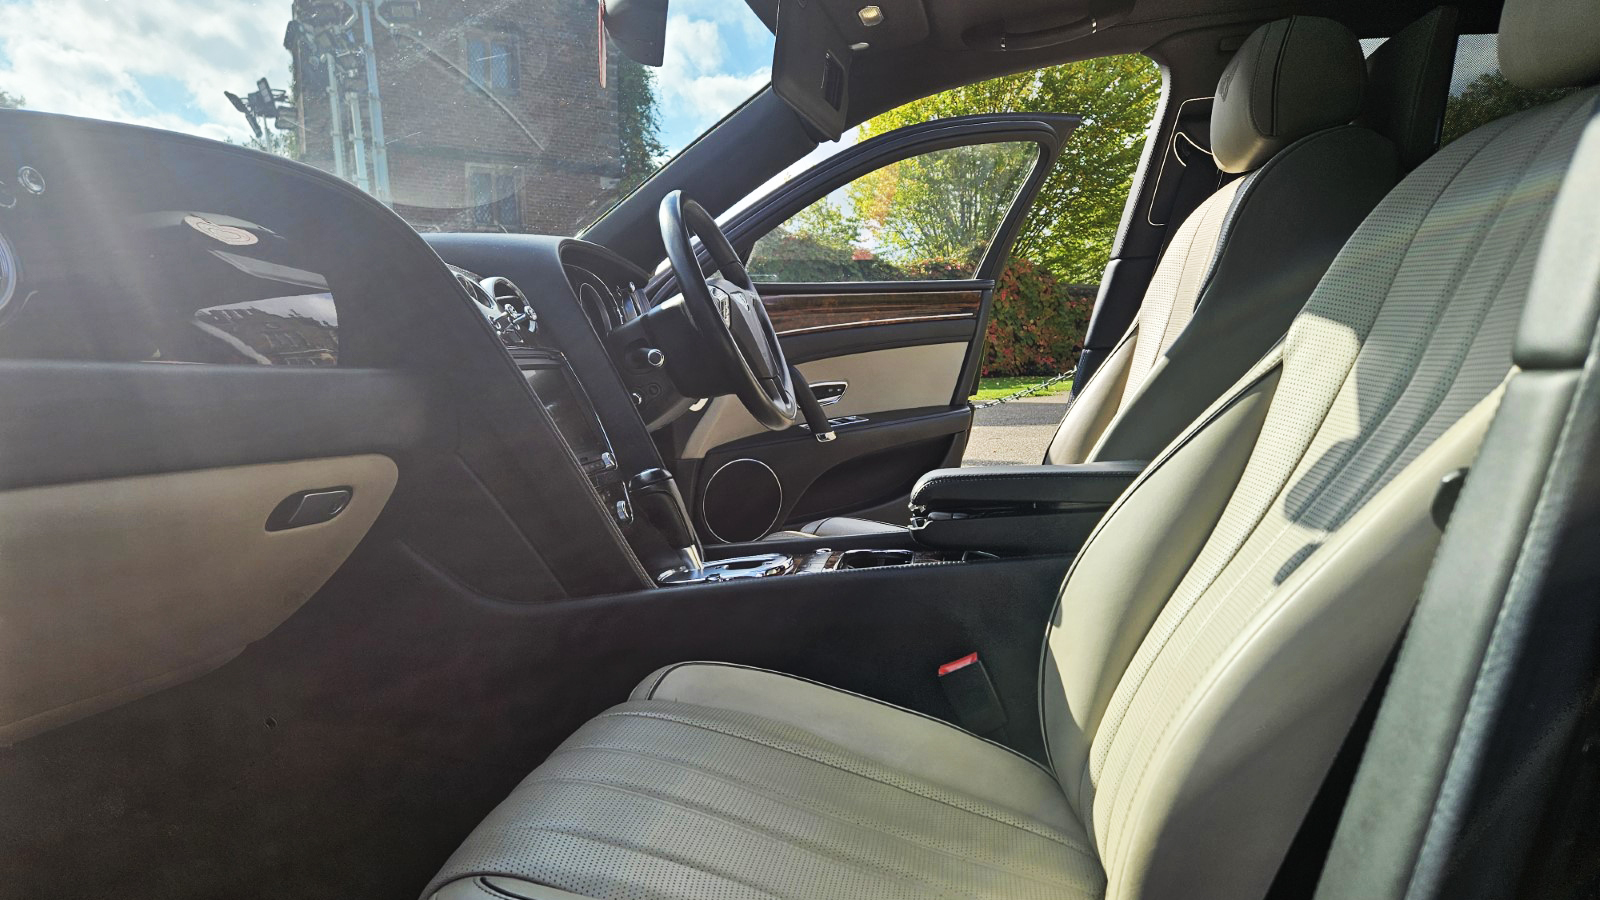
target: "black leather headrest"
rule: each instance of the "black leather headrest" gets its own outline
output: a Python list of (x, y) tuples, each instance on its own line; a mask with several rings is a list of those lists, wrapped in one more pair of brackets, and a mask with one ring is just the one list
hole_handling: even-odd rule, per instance
[(1368, 77), (1365, 111), (1357, 122), (1389, 138), (1395, 143), (1403, 169), (1409, 172), (1437, 150), (1457, 43), (1457, 10), (1452, 7), (1437, 7), (1399, 31), (1374, 50), (1367, 59)]
[(1498, 41), (1498, 55), (1503, 74), (1518, 87), (1538, 89), (1584, 86), (1600, 83), (1600, 5), (1593, 0), (1507, 0), (1502, 11)]
[(1361, 111), (1366, 78), (1365, 62), (1357, 37), (1343, 25), (1327, 18), (1296, 16), (1262, 25), (1244, 41), (1220, 77), (1212, 110), (1211, 140), (1218, 167), (1229, 173), (1247, 172), (1260, 166), (1288, 144), (1317, 131), (1351, 122)]

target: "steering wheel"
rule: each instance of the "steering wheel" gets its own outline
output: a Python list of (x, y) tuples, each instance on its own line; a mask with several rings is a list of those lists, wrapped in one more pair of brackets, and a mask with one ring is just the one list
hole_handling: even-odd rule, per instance
[[(770, 430), (781, 430), (794, 424), (801, 416), (790, 369), (766, 309), (736, 252), (710, 215), (698, 203), (685, 197), (680, 190), (666, 194), (659, 207), (659, 223), (665, 248), (691, 320), (732, 382), (733, 392), (758, 422)], [(708, 277), (701, 269), (690, 238), (698, 235), (719, 274)]]

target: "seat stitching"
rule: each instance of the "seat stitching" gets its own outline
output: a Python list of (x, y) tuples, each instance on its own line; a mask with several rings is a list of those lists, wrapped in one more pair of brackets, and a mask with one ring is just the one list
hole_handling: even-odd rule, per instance
[[(1242, 86), (1246, 94), (1245, 106), (1252, 129), (1258, 134), (1263, 133), (1256, 114), (1255, 95), (1255, 86), (1253, 80)], [(1265, 35), (1257, 48), (1257, 56), (1252, 71), (1259, 72), (1262, 58), (1270, 42)]]
[[(820, 807), (809, 807), (801, 795), (782, 791), (776, 785), (764, 784), (758, 787), (752, 782), (739, 780), (736, 776), (720, 773), (716, 770), (697, 765), (687, 760), (677, 757), (654, 756), (647, 752), (627, 747), (609, 746), (593, 744), (564, 745), (551, 753), (549, 758), (574, 750), (584, 750), (600, 752), (609, 752), (634, 756), (646, 759), (651, 759), (670, 765), (704, 773), (708, 776), (733, 784), (745, 786), (754, 792), (770, 791), (776, 795), (792, 799), (806, 808), (815, 811), (820, 815), (836, 815), (822, 811)], [(1061, 839), (1057, 842), (1098, 862), (1098, 858), (1089, 845), (1074, 840), (1069, 832), (1057, 830), (1057, 834)], [(856, 772), (845, 770), (849, 774), (854, 775), (876, 784), (898, 789), (898, 787)], [(809, 760), (830, 768), (838, 768), (821, 761)], [(1027, 819), (1032, 817), (1018, 811), (1018, 817)], [(1056, 840), (1048, 835), (1038, 835), (1047, 839)], [(932, 845), (922, 845), (938, 852)], [(904, 839), (910, 842), (922, 844), (909, 838)], [(980, 812), (963, 810), (981, 816)], [(932, 798), (923, 798), (935, 802), (942, 802)], [(992, 804), (1000, 808), (1007, 808), (1000, 804)], [(1041, 823), (1047, 828), (1054, 827), (1045, 823)], [(843, 817), (844, 813), (836, 814)]]
[(1282, 41), (1279, 46), (1271, 81), (1270, 109), (1271, 137), (1275, 138), (1279, 136), (1280, 128), (1280, 109), (1283, 90), (1282, 86), (1284, 63), (1292, 37), (1293, 30), (1297, 21), (1297, 17), (1290, 17), (1286, 24)]
[[(836, 694), (870, 703), (899, 713), (903, 713), (981, 742), (990, 747), (1003, 751), (1038, 770), (1055, 781), (1055, 773), (1045, 765), (1013, 748), (973, 733), (942, 719), (863, 694), (792, 674), (755, 666), (718, 661), (701, 661), (685, 662), (673, 667), (674, 669), (697, 665), (724, 668), (762, 673), (817, 687)], [(935, 563), (922, 565), (944, 565), (957, 563)], [(669, 702), (687, 702), (674, 700)]]
[[(1160, 354), (1182, 286), (1182, 275), (1188, 268), (1196, 245), (1204, 213), (1198, 209), (1180, 224), (1177, 231), (1185, 237), (1182, 258), (1176, 266), (1171, 292), (1158, 334), (1150, 334), (1146, 336), (1155, 341), (1154, 354)], [(1119, 410), (1137, 393), (1149, 371), (1147, 366), (1143, 372), (1137, 371), (1140, 360), (1139, 348), (1136, 344), (1129, 366), (1128, 374), (1117, 406)], [(1141, 299), (1140, 315), (1136, 319), (1141, 332), (1150, 331), (1144, 327), (1144, 303), (1151, 298), (1148, 292)], [(1175, 248), (1171, 246), (1158, 262), (1155, 274), (1160, 274), (1161, 264)], [(1192, 220), (1195, 226), (1183, 233)]]
[[(815, 805), (796, 793), (782, 791), (775, 785), (743, 780), (684, 760), (655, 755), (634, 749), (596, 745), (582, 745), (558, 749), (551, 757), (579, 749), (590, 752), (610, 753), (654, 761), (672, 767), (700, 773), (709, 778), (744, 789), (750, 792), (778, 802), (788, 801), (793, 807), (821, 817), (831, 819), (888, 836), (893, 839), (937, 855), (949, 857), (965, 864), (1016, 875), (1023, 878), (1057, 886), (1079, 886), (1074, 883), (1027, 875), (1002, 866), (983, 862), (937, 846), (927, 841), (888, 831), (867, 821)], [(1068, 845), (1070, 849), (1099, 865), (1099, 858), (1087, 847)]]
[[(1180, 613), (1176, 622), (1165, 638), (1160, 638), (1161, 646), (1165, 646), (1171, 635), (1186, 618), (1188, 613), (1205, 593), (1215, 584), (1216, 578), (1232, 567), (1239, 554), (1250, 542), (1265, 521), (1267, 515), (1276, 503), (1288, 481), (1298, 469), (1315, 441), (1316, 432), (1313, 433), (1301, 450), (1295, 465), (1288, 470), (1289, 474), (1278, 485), (1274, 492), (1272, 501), (1258, 512), (1252, 525), (1237, 541), (1233, 549), (1225, 559), (1220, 560), (1215, 568), (1215, 574), (1206, 580), (1205, 584), (1196, 586), (1193, 590), (1193, 596), (1187, 609)], [(1429, 204), (1428, 211), (1418, 220), (1419, 226), (1412, 230), (1406, 241), (1405, 251), (1400, 255), (1384, 289), (1386, 298), (1393, 287), (1395, 278), (1413, 249), (1421, 224), (1425, 223), (1455, 180), (1485, 148), (1492, 144), (1498, 133), (1486, 140), (1470, 154), (1465, 155), (1450, 178)], [(1324, 424), (1329, 410), (1339, 395), (1343, 393), (1357, 367), (1360, 351), (1351, 360), (1345, 377), (1341, 383), (1340, 388), (1332, 393), (1321, 417)], [(1102, 732), (1105, 736), (1105, 743), (1107, 747), (1114, 743), (1120, 732), (1125, 715), (1120, 715), (1111, 721), (1102, 723)], [(1323, 484), (1312, 496), (1308, 503), (1320, 496), (1321, 491), (1343, 468), (1348, 462), (1349, 457), (1355, 455), (1352, 450)], [(1132, 689), (1133, 695), (1137, 696), (1149, 671), (1149, 667), (1134, 674), (1135, 680)], [(1265, 550), (1258, 550), (1250, 565), (1258, 564)], [(1362, 341), (1364, 347), (1367, 336), (1363, 336)], [(1159, 656), (1159, 649), (1155, 655)], [(1116, 781), (1120, 783), (1120, 776)]]
[[(1189, 426), (1143, 470), (1135, 480), (1117, 499), (1085, 540), (1063, 579), (1063, 588), (1069, 582), (1078, 564), (1101, 532), (1103, 525), (1117, 513), (1141, 485), (1150, 480), (1174, 457), (1227, 412), (1233, 409), (1248, 394), (1260, 388), (1274, 373), (1281, 372), (1283, 339), (1280, 339), (1235, 386), (1197, 421)], [(1049, 642), (1056, 628), (1054, 623), (1060, 612), (1063, 590), (1058, 589), (1058, 595), (1049, 615), (1041, 641), (1038, 681), (1040, 688), (1037, 703), (1046, 756), (1053, 772), (1055, 764), (1046, 719), (1044, 681), (1049, 659)], [(1086, 764), (1076, 781), (1079, 796), (1084, 794), (1084, 780), (1090, 768)], [(1054, 775), (1060, 781), (1059, 772)]]
[[(1566, 120), (1555, 120), (1553, 116), (1550, 130), (1525, 158), (1515, 178), (1506, 180), (1510, 187), (1503, 191), (1496, 209), (1486, 224), (1481, 226), (1477, 239), (1462, 259), (1476, 258), (1478, 250), (1505, 214), (1511, 198), (1543, 155), (1551, 140), (1563, 130)], [(1427, 416), (1412, 427), (1404, 442), (1397, 442), (1360, 495), (1342, 505), (1339, 520), (1369, 497), (1373, 486), (1428, 425), (1446, 398), (1441, 396)], [(1415, 383), (1422, 369), (1421, 362), (1443, 322), (1444, 315), (1435, 316), (1423, 346), (1414, 357), (1404, 385), (1395, 395), (1395, 399), (1374, 422), (1372, 428), (1362, 446), (1393, 416), (1398, 403)], [(1530, 233), (1547, 219), (1547, 212), (1530, 217), (1520, 230), (1517, 252), (1509, 254), (1495, 278), (1496, 291), (1485, 292), (1486, 304), (1479, 312), (1491, 310), (1502, 297), (1500, 290), (1530, 241)], [(1454, 385), (1484, 325), (1484, 316), (1479, 315), (1473, 325), (1472, 332), (1451, 361), (1450, 384)], [(1443, 301), (1452, 296), (1466, 273), (1466, 267), (1458, 267), (1452, 282), (1438, 298)], [(1306, 502), (1315, 502), (1331, 487), (1336, 478), (1331, 475)], [(1337, 472), (1342, 472), (1355, 457), (1359, 446), (1349, 449)], [(1443, 312), (1450, 308), (1446, 301)]]
[[(861, 871), (888, 876), (901, 880), (919, 883), (936, 888), (950, 886), (916, 873), (903, 873), (893, 868), (845, 855), (851, 848), (846, 844), (841, 844), (839, 850), (830, 850), (814, 841), (785, 835), (778, 831), (732, 817), (686, 801), (656, 792), (593, 779), (556, 776), (545, 776), (538, 778), (538, 783), (580, 785), (646, 799), (700, 818), (727, 825), (742, 831), (760, 836), (799, 850), (828, 863), (841, 864)], [(534, 826), (539, 830), (550, 830), (543, 826)]]
[[(1266, 516), (1277, 503), (1290, 479), (1314, 444), (1320, 425), (1301, 449), (1296, 464), (1274, 490), (1271, 501), (1259, 510), (1249, 528), (1235, 543), (1231, 551), (1214, 566), (1212, 574), (1190, 592), (1185, 608), (1178, 612), (1171, 627), (1154, 635), (1159, 644), (1150, 664), (1135, 672), (1128, 706), (1113, 718), (1103, 723), (1095, 741), (1106, 749), (1100, 754), (1091, 753), (1090, 761), (1091, 771), (1096, 755), (1103, 760), (1109, 758), (1111, 748), (1122, 735), (1122, 728), (1134, 698), (1142, 692), (1144, 682), (1154, 667), (1153, 660), (1161, 655), (1195, 608), (1223, 574), (1233, 569), (1237, 563), (1247, 568), (1257, 565), (1287, 530), (1287, 525), (1275, 534), (1244, 563), (1239, 563), (1239, 555), (1251, 542), (1266, 522)], [(1499, 134), (1489, 137), (1469, 154), (1464, 155), (1451, 177), (1430, 202), (1428, 210), (1418, 221), (1419, 225), (1408, 237), (1404, 251), (1393, 268), (1385, 294), (1393, 289), (1394, 279), (1409, 257), (1422, 224), (1426, 222), (1456, 179)], [(1118, 769), (1104, 787), (1115, 805), (1112, 821), (1121, 823), (1114, 834), (1108, 834), (1108, 841), (1116, 841), (1130, 824), (1124, 815), (1133, 802), (1133, 796), (1122, 794), (1122, 783), (1130, 775), (1131, 759), (1129, 765)], [(1322, 417), (1325, 423), (1327, 411), (1342, 393), (1356, 370), (1360, 352), (1352, 359), (1341, 387), (1332, 394)], [(1312, 496), (1313, 501), (1343, 471), (1355, 454), (1353, 448)]]
[[(723, 730), (685, 718), (654, 711), (628, 710), (614, 708), (595, 718), (628, 716), (654, 718), (724, 735), (728, 737), (767, 747), (773, 750), (808, 759), (819, 764), (868, 779), (939, 803), (969, 812), (1064, 843), (1071, 843), (1065, 834), (1040, 823), (1052, 833), (1047, 834), (1027, 826), (1025, 817), (1018, 816), (1019, 823), (1008, 822), (1004, 819), (978, 809), (969, 809), (955, 802), (937, 797), (872, 775), (865, 771), (857, 771), (841, 764), (763, 741), (758, 738)], [(1005, 810), (995, 804), (985, 802), (952, 788), (935, 785), (935, 789), (942, 790), (959, 799), (977, 806), (984, 806)], [(805, 733), (834, 748), (834, 755), (847, 760), (852, 758), (852, 754), (838, 745), (810, 732)], [(1000, 748), (1028, 763), (1055, 782), (1054, 774), (1036, 762), (1002, 746)], [(860, 769), (883, 769), (880, 765), (865, 757), (854, 757), (860, 760)]]
[[(1314, 569), (1291, 595), (1279, 599), (1274, 609), (1263, 622), (1259, 620), (1260, 613), (1269, 606), (1278, 592), (1274, 591), (1261, 600), (1251, 614), (1251, 624), (1227, 654), (1219, 658), (1213, 670), (1224, 671), (1243, 655), (1254, 638), (1269, 627), (1274, 617), (1284, 613), (1295, 600), (1309, 590), (1308, 583), (1318, 573), (1337, 563), (1324, 556), (1313, 564)], [(1185, 723), (1194, 717), (1196, 705), (1190, 702), (1198, 695), (1211, 692), (1217, 688), (1217, 680), (1213, 678), (1197, 684), (1188, 691), (1183, 702), (1176, 706), (1161, 727), (1152, 746), (1159, 747), (1168, 743), (1168, 737), (1181, 718)], [(1142, 768), (1130, 796), (1137, 796), (1142, 789), (1152, 767), (1147, 765)], [(1127, 852), (1119, 853), (1115, 865), (1119, 872), (1125, 869), (1129, 858)], [(1391, 496), (1385, 505), (1388, 510), (1396, 509), (1402, 504)], [(1489, 394), (1503, 391), (1505, 380)], [(1480, 447), (1483, 440), (1481, 434), (1478, 441)]]
[[(1306, 501), (1308, 505), (1320, 499), (1341, 477), (1358, 455), (1358, 450), (1371, 443), (1373, 434), (1393, 415), (1396, 405), (1416, 378), (1420, 368), (1421, 355), (1431, 346), (1444, 317), (1433, 316), (1430, 330), (1417, 355), (1412, 358), (1411, 370), (1407, 376), (1406, 386), (1395, 394), (1395, 398), (1366, 432), (1359, 444), (1353, 445), (1346, 453), (1336, 468), (1318, 487)], [(1504, 183), (1510, 186), (1501, 191), (1494, 214), (1486, 217), (1489, 221), (1479, 227), (1476, 237), (1470, 248), (1462, 254), (1462, 258), (1476, 257), (1476, 252), (1505, 211), (1510, 198), (1516, 191), (1555, 135), (1561, 131), (1567, 120), (1553, 118), (1550, 130), (1539, 143), (1535, 145), (1525, 157), (1515, 178), (1507, 178)], [(1420, 418), (1411, 428), (1404, 441), (1397, 442), (1398, 449), (1389, 453), (1384, 466), (1374, 469), (1361, 493), (1356, 499), (1341, 506), (1340, 514), (1347, 514), (1352, 507), (1359, 508), (1368, 499), (1373, 485), (1381, 481), (1399, 455), (1430, 422), (1445, 398), (1441, 398), (1428, 415)], [(1124, 768), (1116, 778), (1113, 796), (1121, 814), (1117, 820), (1124, 823), (1122, 831), (1128, 827), (1127, 812), (1131, 807), (1151, 768), (1147, 763), (1140, 765), (1132, 791), (1121, 795), (1121, 784), (1129, 770)], [(1223, 573), (1233, 567), (1233, 558), (1237, 558), (1237, 551), (1249, 542), (1248, 536), (1239, 546), (1228, 562), (1218, 568), (1216, 575), (1209, 579), (1205, 587), (1199, 589), (1187, 609), (1180, 614), (1179, 622), (1184, 622)], [(1277, 547), (1279, 540), (1293, 528), (1294, 523), (1285, 523), (1271, 536), (1243, 566), (1248, 569), (1260, 564), (1263, 559)], [(1456, 359), (1451, 378), (1452, 384), (1484, 323), (1481, 315), (1474, 324), (1472, 339), (1467, 340), (1465, 348)], [(1283, 486), (1279, 487), (1272, 500), (1262, 512), (1250, 532), (1251, 537), (1265, 523), (1266, 515), (1283, 495)], [(1440, 294), (1438, 300), (1443, 301), (1454, 294), (1454, 289), (1465, 276), (1465, 269), (1459, 266), (1453, 274), (1452, 282)], [(1213, 620), (1225, 604), (1219, 602), (1211, 607), (1195, 627), (1202, 632), (1206, 624)], [(1175, 704), (1157, 734), (1163, 736), (1182, 705)], [(1497, 134), (1474, 151), (1470, 158), (1475, 159), (1478, 153), (1495, 141)], [(1177, 630), (1175, 625), (1162, 643), (1163, 649), (1169, 645)], [(1359, 350), (1350, 368), (1350, 374), (1354, 374), (1360, 355)], [(1317, 529), (1324, 534), (1330, 534), (1337, 530), (1337, 525), (1330, 529)], [(1498, 291), (1490, 294), (1489, 306), (1498, 296)], [(1407, 257), (1414, 244), (1414, 240), (1407, 245)], [(1110, 739), (1114, 741), (1120, 730), (1114, 730)], [(1272, 597), (1270, 593), (1260, 600), (1264, 603)], [(1502, 283), (1507, 275), (1503, 272), (1497, 284)], [(1314, 432), (1312, 441), (1307, 444), (1307, 453), (1315, 438)], [(1449, 185), (1440, 193), (1440, 199), (1448, 190)], [(1528, 229), (1526, 225), (1522, 234), (1525, 239)], [(1520, 253), (1511, 255), (1513, 262), (1518, 257)], [(1232, 596), (1235, 589), (1229, 589), (1227, 596)], [(1538, 221), (1543, 218), (1535, 215), (1534, 220)], [(1138, 684), (1142, 686), (1143, 680), (1142, 675)], [(1335, 397), (1344, 391), (1342, 387)], [(1140, 688), (1135, 687), (1135, 696)], [(1437, 204), (1437, 198), (1430, 209)], [(1464, 164), (1459, 172), (1466, 168)], [(1391, 280), (1390, 289), (1394, 286)]]
[[(603, 846), (629, 851), (677, 865), (689, 870), (709, 874), (740, 885), (766, 896), (786, 900), (803, 900), (798, 898), (771, 890), (724, 870), (690, 860), (677, 854), (666, 853), (646, 844), (635, 842), (624, 842), (583, 828), (556, 827), (544, 825), (529, 825), (518, 829), (526, 833), (545, 833), (583, 839)], [(467, 877), (498, 874), (508, 877), (524, 877), (513, 873), (489, 872), (474, 872)], [(560, 885), (548, 885), (565, 891)]]
[[(885, 785), (892, 788), (1020, 830), (1027, 831), (1064, 846), (1073, 846), (1065, 834), (1040, 827), (1030, 827), (1030, 823), (1021, 820), (1012, 822), (984, 810), (966, 807), (909, 786), (895, 784), (866, 772), (859, 772), (837, 763), (789, 748), (777, 746), (764, 741), (662, 713), (631, 710), (611, 710), (596, 718), (631, 716), (669, 721), (743, 741), (802, 758)], [(974, 798), (964, 798), (976, 806), (982, 803)]]
[[(1196, 290), (1191, 319), (1198, 313), (1215, 279), (1222, 260), (1228, 250), (1234, 228), (1252, 199), (1256, 196), (1253, 192), (1254, 184), (1265, 177), (1263, 173), (1273, 166), (1284, 154), (1280, 151), (1259, 168), (1247, 173), (1229, 184), (1236, 185), (1220, 226), (1207, 269)], [(1227, 184), (1218, 190), (1227, 189)]]

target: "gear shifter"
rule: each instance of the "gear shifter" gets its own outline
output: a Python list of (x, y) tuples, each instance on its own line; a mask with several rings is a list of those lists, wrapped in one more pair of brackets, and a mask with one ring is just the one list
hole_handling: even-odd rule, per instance
[(687, 506), (670, 472), (661, 468), (651, 468), (639, 472), (628, 480), (628, 490), (636, 512), (661, 533), (678, 554), (682, 565), (692, 580), (701, 578), (704, 571), (704, 557), (702, 545), (692, 524)]

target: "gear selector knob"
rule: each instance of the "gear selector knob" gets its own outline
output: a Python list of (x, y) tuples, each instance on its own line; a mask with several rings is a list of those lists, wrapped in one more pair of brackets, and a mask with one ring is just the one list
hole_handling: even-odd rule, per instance
[(627, 487), (635, 509), (644, 520), (659, 531), (671, 546), (676, 549), (684, 566), (696, 578), (703, 568), (703, 551), (685, 503), (671, 473), (661, 468), (652, 468), (641, 471), (630, 478)]

